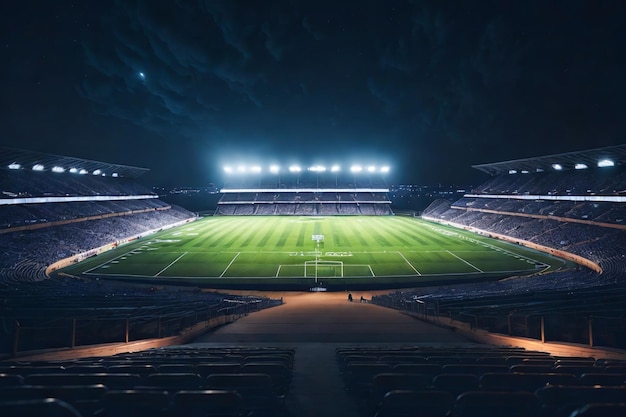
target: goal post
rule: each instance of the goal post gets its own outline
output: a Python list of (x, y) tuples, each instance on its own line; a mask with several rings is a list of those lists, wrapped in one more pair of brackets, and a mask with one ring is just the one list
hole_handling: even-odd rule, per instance
[(344, 277), (344, 265), (342, 261), (320, 260), (311, 260), (309, 261), (305, 261), (304, 266), (304, 277), (316, 277), (316, 281), (318, 277), (330, 278), (335, 277)]

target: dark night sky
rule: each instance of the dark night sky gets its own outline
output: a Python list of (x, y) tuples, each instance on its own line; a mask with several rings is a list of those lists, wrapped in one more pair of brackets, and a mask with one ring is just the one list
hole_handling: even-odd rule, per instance
[(0, 15), (0, 145), (151, 168), (144, 181), (153, 184), (193, 185), (219, 180), (222, 163), (248, 158), (329, 162), (377, 158), (391, 164), (394, 182), (467, 184), (485, 179), (469, 165), (626, 143), (626, 1), (530, 0), (421, 1), (327, 0), (227, 0), (23, 1), (4, 2)]

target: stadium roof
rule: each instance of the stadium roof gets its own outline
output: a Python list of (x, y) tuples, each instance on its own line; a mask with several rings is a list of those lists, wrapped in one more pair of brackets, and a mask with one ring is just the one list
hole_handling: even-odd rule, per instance
[(115, 173), (118, 177), (137, 178), (149, 170), (149, 169), (109, 163), (77, 158), (24, 150), (0, 147), (0, 168), (5, 169), (9, 169), (9, 164), (17, 167), (17, 163), (23, 169), (31, 169), (36, 165), (43, 165), (41, 170), (50, 171), (54, 167), (59, 167), (69, 172), (70, 169), (83, 170), (90, 174), (92, 174), (97, 171), (107, 176), (111, 176)]
[[(536, 172), (547, 171), (557, 169), (575, 169), (577, 166), (582, 167), (597, 167), (600, 161), (611, 161), (615, 166), (619, 165), (626, 164), (626, 144), (573, 152), (558, 154), (500, 162), (484, 164), (472, 165), (472, 167), (491, 175), (497, 175), (506, 174), (512, 172)], [(561, 168), (555, 168), (556, 165)]]

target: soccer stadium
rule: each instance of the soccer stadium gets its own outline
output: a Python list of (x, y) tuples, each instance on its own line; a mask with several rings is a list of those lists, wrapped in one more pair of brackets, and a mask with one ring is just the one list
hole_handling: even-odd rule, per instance
[(0, 148), (0, 222), (2, 327), (0, 331), (0, 399), (14, 415), (93, 416), (442, 416), (571, 416), (623, 415), (626, 401), (626, 144), (473, 166), (490, 178), (456, 201), (436, 200), (419, 215), (393, 211), (386, 177), (393, 166), (381, 164), (231, 164), (223, 167), (224, 179), (220, 200), (213, 214), (202, 216), (166, 202), (140, 182), (146, 168), (8, 148)]

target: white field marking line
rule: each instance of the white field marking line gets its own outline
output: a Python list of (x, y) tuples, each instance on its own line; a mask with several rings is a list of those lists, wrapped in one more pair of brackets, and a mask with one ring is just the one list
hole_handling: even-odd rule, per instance
[(448, 250), (446, 252), (448, 253), (459, 260), (463, 262), (471, 267), (475, 269), (479, 272), (484, 272), (484, 271), (478, 268), (469, 262), (458, 256)]
[(375, 277), (375, 275), (371, 267), (371, 265), (367, 264), (369, 265), (367, 265), (369, 269), (372, 276), (373, 277)]
[(403, 260), (416, 272), (416, 274), (421, 276), (422, 275), (408, 260), (400, 251), (395, 252), (404, 259)]
[(275, 277), (279, 277), (280, 272), (282, 265), (280, 264), (279, 263), (278, 267)]
[(178, 257), (164, 268), (156, 274), (153, 276), (156, 277), (158, 276), (170, 267), (184, 256), (188, 253), (186, 252), (185, 252)]
[[(516, 257), (516, 256), (540, 265), (546, 266), (547, 270), (550, 266), (544, 263), (532, 258), (513, 252), (498, 246), (493, 245), (489, 243), (466, 236), (457, 232), (449, 232), (452, 233), (462, 240), (466, 240), (490, 249), (494, 251), (499, 251), (511, 256)], [(439, 233), (444, 234), (443, 229), (439, 229), (431, 226), (431, 230), (435, 231)]]
[[(149, 278), (153, 278), (155, 276), (135, 274), (103, 273), (83, 273), (86, 275), (90, 275), (106, 277), (126, 277)], [(421, 275), (421, 276), (426, 277), (449, 276), (472, 276), (482, 274), (478, 272), (466, 272), (464, 273), (441, 273)], [(167, 279), (213, 279), (218, 278), (217, 276), (168, 276)], [(519, 273), (527, 272), (529, 270), (506, 270), (504, 271), (493, 271), (485, 272), (488, 274)], [(266, 276), (264, 277), (230, 277), (229, 279), (237, 280), (238, 279), (271, 279), (271, 276)], [(416, 276), (409, 274), (394, 274), (387, 277), (406, 277), (408, 278)], [(300, 276), (289, 276), (288, 278), (300, 278)], [(356, 266), (368, 266), (366, 264)]]
[(90, 272), (99, 268), (109, 263), (122, 257), (127, 255), (135, 250), (136, 249), (133, 249), (118, 256), (102, 263), (98, 265), (83, 272), (85, 274), (90, 273)]
[(223, 277), (224, 275), (237, 258), (241, 253), (242, 252), (237, 252), (237, 253), (233, 258), (231, 261), (224, 270), (219, 277)]

